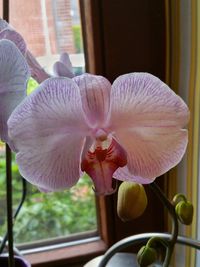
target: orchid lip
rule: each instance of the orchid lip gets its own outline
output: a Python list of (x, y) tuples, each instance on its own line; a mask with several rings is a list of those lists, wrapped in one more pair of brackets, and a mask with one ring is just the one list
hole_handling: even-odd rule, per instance
[(127, 157), (126, 153), (119, 143), (115, 139), (111, 139), (111, 142), (108, 148), (103, 149), (101, 145), (97, 140), (98, 145), (95, 146), (95, 150), (93, 152), (89, 150), (85, 155), (82, 160), (81, 165), (81, 170), (86, 172), (91, 178), (93, 180), (96, 194), (101, 195), (110, 194), (114, 193), (117, 189), (113, 189), (113, 173), (120, 167), (124, 167), (127, 163)]

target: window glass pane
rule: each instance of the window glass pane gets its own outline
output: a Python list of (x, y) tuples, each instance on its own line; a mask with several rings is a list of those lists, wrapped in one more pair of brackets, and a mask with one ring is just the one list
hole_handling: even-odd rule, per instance
[[(16, 243), (29, 243), (37, 240), (68, 236), (75, 233), (81, 233), (87, 231), (96, 230), (96, 215), (94, 195), (91, 188), (92, 188), (91, 182), (89, 178), (85, 176), (85, 177), (79, 180), (78, 184), (69, 190), (65, 190), (64, 192), (48, 193), (48, 194), (39, 192), (36, 187), (35, 187), (27, 183), (27, 198), (18, 216), (14, 226), (14, 237)], [(1, 205), (0, 210), (0, 236), (4, 235), (6, 231), (6, 220), (5, 215), (6, 206), (5, 163), (5, 152), (4, 145), (0, 142), (0, 201)], [(22, 183), (15, 160), (13, 160), (12, 168), (13, 174), (13, 194), (14, 210), (16, 210), (22, 194)]]
[(79, 10), (78, 0), (36, 0), (32, 1), (20, 0), (10, 0), (10, 21), (17, 31), (19, 31), (26, 41), (28, 45), (28, 49), (36, 56), (39, 61), (47, 70), (51, 72), (53, 63), (59, 58), (59, 54), (66, 52), (70, 54), (70, 58), (76, 74), (78, 74), (84, 71), (84, 60), (82, 40)]
[[(76, 75), (83, 72), (85, 67), (80, 22), (78, 0), (36, 0), (32, 1), (20, 0), (10, 0), (10, 22), (15, 29), (23, 36), (27, 43), (28, 48), (41, 64), (48, 72), (52, 73), (52, 66), (59, 57), (60, 53), (68, 52)], [(44, 194), (38, 191), (37, 188), (29, 184), (27, 186), (28, 195), (24, 204), (17, 218), (14, 228), (14, 233), (15, 243), (27, 243), (39, 240), (68, 236), (74, 233), (80, 233), (97, 229), (95, 199), (90, 178), (85, 176), (84, 178), (80, 179), (78, 184), (69, 190), (62, 192)], [(3, 236), (6, 230), (6, 226), (5, 209), (6, 205), (5, 196), (5, 152), (3, 142), (0, 146), (0, 236)], [(22, 184), (15, 158), (13, 154), (13, 186), (14, 208), (16, 209), (21, 197), (22, 191)], [(32, 91), (37, 86), (37, 82), (31, 79), (28, 86), (28, 92)]]

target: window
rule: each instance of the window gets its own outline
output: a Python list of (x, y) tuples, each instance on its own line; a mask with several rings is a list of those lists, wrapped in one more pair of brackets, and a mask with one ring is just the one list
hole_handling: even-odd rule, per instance
[[(25, 247), (36, 242), (34, 246), (38, 246), (49, 243), (49, 239), (53, 239), (52, 244), (58, 242), (58, 238), (63, 238), (72, 235), (71, 239), (79, 239), (83, 236), (77, 236), (78, 233), (83, 233), (88, 232), (87, 236), (97, 236), (96, 204), (91, 181), (86, 175), (83, 179), (80, 179), (78, 185), (69, 190), (62, 192), (47, 194), (39, 192), (37, 188), (27, 183), (27, 196), (25, 201), (14, 226), (14, 235), (15, 243), (19, 245), (21, 244)], [(58, 59), (60, 54), (64, 52), (68, 52), (76, 75), (81, 74), (84, 70), (84, 59), (78, 0), (68, 1), (33, 1), (15, 0), (10, 2), (10, 24), (25, 38), (29, 50), (34, 54), (41, 65), (50, 73), (52, 73), (52, 66)], [(1, 142), (0, 147), (0, 193), (1, 211), (0, 226), (0, 236), (3, 236), (6, 230), (5, 209), (5, 157), (4, 146)], [(20, 200), (22, 192), (22, 184), (17, 165), (13, 156), (13, 163), (12, 167), (13, 175), (13, 187), (14, 207), (16, 208)], [(31, 79), (28, 85), (28, 92), (32, 92), (37, 85), (37, 82)], [(38, 245), (36, 241), (41, 243)]]

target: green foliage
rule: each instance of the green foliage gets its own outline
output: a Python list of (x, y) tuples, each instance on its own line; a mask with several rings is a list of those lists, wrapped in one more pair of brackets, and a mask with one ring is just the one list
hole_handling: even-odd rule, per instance
[(83, 51), (83, 44), (82, 39), (81, 26), (79, 25), (74, 25), (72, 28), (73, 32), (74, 40), (75, 45), (76, 53), (82, 53)]
[(32, 78), (30, 78), (27, 85), (27, 95), (31, 94), (37, 87), (38, 85), (37, 81), (36, 81)]
[[(92, 186), (89, 177), (86, 176), (81, 178), (78, 184), (69, 190), (63, 192), (49, 193), (42, 193), (37, 190), (37, 188), (29, 184), (27, 186), (28, 195), (15, 223), (14, 230), (14, 234), (15, 242), (18, 243), (30, 242), (36, 240), (51, 238), (51, 237), (66, 236), (72, 233), (77, 233), (89, 230), (93, 230), (96, 229), (96, 213), (94, 195), (92, 191)], [(0, 236), (4, 235), (6, 228), (5, 208), (6, 209), (5, 164), (4, 146), (0, 142), (0, 223)], [(12, 170), (13, 174), (13, 190), (14, 208), (15, 210), (21, 198), (22, 188), (21, 178), (18, 171), (18, 167), (15, 162), (15, 159), (13, 158)]]

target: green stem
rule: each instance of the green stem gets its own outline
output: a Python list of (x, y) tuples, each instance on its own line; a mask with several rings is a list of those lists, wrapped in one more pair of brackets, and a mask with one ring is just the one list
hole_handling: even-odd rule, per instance
[[(26, 181), (24, 178), (21, 178), (22, 182), (22, 195), (21, 200), (14, 214), (13, 219), (13, 225), (15, 220), (17, 218), (18, 214), (20, 211), (25, 200), (27, 192)], [(8, 237), (8, 233), (6, 232), (1, 242), (0, 249), (0, 253), (1, 255), (3, 251), (6, 245), (6, 244)]]
[(165, 258), (163, 265), (163, 267), (168, 267), (170, 263), (175, 244), (177, 240), (178, 234), (178, 222), (175, 210), (175, 208), (171, 203), (166, 197), (159, 187), (155, 182), (154, 182), (149, 185), (152, 190), (158, 197), (164, 205), (168, 210), (171, 216), (172, 220), (172, 229), (171, 238), (168, 242), (168, 245)]

